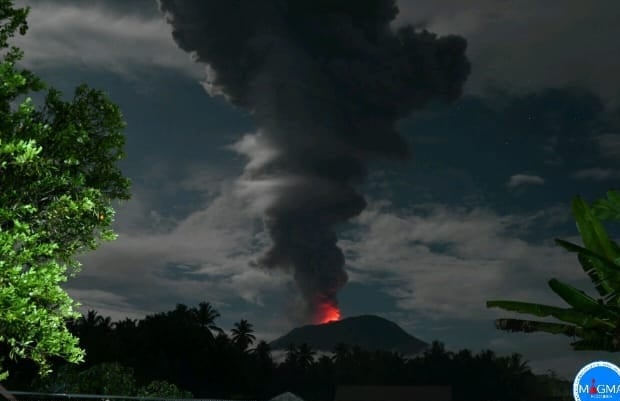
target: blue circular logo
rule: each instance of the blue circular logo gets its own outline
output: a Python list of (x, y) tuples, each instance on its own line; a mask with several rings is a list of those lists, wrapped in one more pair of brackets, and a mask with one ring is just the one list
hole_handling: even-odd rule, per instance
[(613, 401), (620, 401), (620, 368), (612, 363), (601, 361), (596, 361), (585, 366), (579, 371), (574, 380), (573, 387), (573, 393), (575, 401), (588, 401), (602, 399)]

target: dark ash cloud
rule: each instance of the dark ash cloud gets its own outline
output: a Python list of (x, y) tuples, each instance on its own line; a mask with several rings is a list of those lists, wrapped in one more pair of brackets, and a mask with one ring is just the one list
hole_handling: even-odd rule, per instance
[(620, 36), (620, 2), (613, 0), (601, 0), (594, 2), (579, 0), (564, 0), (560, 2), (543, 2), (536, 0), (504, 1), (492, 0), (398, 0), (401, 11), (397, 23), (409, 22), (422, 23), (430, 30), (440, 34), (447, 33), (463, 35), (468, 39), (468, 54), (475, 68), (465, 87), (466, 92), (486, 95), (489, 88), (498, 87), (508, 90), (512, 93), (522, 94), (548, 87), (577, 86), (594, 91), (612, 108), (620, 105), (620, 87), (616, 73), (620, 68), (620, 53), (613, 38)]
[(196, 61), (207, 65), (208, 77), (207, 88), (212, 95), (222, 94), (234, 105), (249, 112), (259, 128), (258, 133), (243, 139), (235, 147), (250, 158), (241, 182), (246, 194), (259, 199), (273, 246), (258, 263), (265, 268), (284, 268), (292, 271), (306, 306), (302, 320), (319, 321), (325, 305), (337, 306), (337, 293), (347, 282), (343, 253), (337, 246), (336, 226), (358, 215), (367, 204), (355, 186), (365, 178), (367, 162), (377, 158), (406, 158), (410, 156), (408, 144), (396, 129), (395, 122), (432, 102), (449, 102), (458, 98), (471, 68), (465, 55), (466, 40), (455, 36), (438, 37), (430, 32), (418, 32), (408, 25), (393, 32), (389, 25), (399, 13), (394, 0), (230, 0), (160, 0), (160, 8), (173, 28), (173, 37), (181, 49), (193, 53)]

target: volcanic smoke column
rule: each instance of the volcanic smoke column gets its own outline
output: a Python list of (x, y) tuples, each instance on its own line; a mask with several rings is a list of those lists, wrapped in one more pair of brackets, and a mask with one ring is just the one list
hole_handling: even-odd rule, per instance
[(251, 113), (259, 128), (257, 134), (247, 136), (235, 145), (238, 151), (248, 156), (249, 162), (239, 184), (246, 195), (253, 197), (265, 212), (265, 223), (273, 243), (272, 247), (259, 262), (263, 267), (288, 269), (292, 272), (305, 303), (304, 319), (317, 323), (338, 317), (337, 293), (347, 282), (344, 254), (337, 246), (336, 227), (361, 213), (367, 204), (354, 187), (367, 176), (366, 163), (375, 158), (403, 159), (410, 156), (408, 145), (395, 129), (395, 122), (432, 101), (451, 101), (458, 98), (471, 67), (465, 55), (466, 41), (457, 36), (440, 37), (408, 27), (392, 30), (389, 25), (399, 13), (394, 0), (160, 0), (160, 8), (173, 28), (173, 37), (180, 48), (193, 54), (196, 61), (207, 66), (207, 89), (211, 95), (224, 95), (230, 103)]

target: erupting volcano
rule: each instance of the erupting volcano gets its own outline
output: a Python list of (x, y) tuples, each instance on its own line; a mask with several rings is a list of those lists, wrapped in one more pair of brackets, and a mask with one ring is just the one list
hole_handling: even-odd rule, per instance
[(257, 131), (240, 139), (232, 148), (249, 159), (243, 175), (237, 182), (237, 193), (248, 201), (248, 208), (263, 212), (265, 228), (272, 240), (271, 248), (253, 266), (265, 269), (281, 269), (292, 274), (304, 307), (292, 314), (306, 322), (338, 320), (337, 293), (347, 282), (344, 254), (337, 244), (337, 228), (359, 215), (367, 205), (358, 187), (366, 179), (368, 163), (380, 158), (401, 160), (410, 158), (409, 145), (396, 129), (396, 123), (431, 102), (456, 100), (471, 69), (465, 54), (466, 40), (456, 36), (439, 37), (425, 30), (418, 32), (410, 25), (394, 29), (391, 25), (398, 13), (397, 0), (159, 0), (161, 10), (172, 27), (172, 34), (179, 47), (191, 53), (195, 61), (206, 64), (207, 78), (203, 85), (212, 96), (223, 95), (227, 101), (252, 115)]
[(338, 344), (346, 344), (359, 347), (366, 350), (381, 350), (400, 353), (404, 355), (414, 355), (427, 348), (428, 344), (406, 332), (395, 323), (380, 317), (371, 315), (365, 315), (345, 318), (328, 324), (316, 324), (295, 328), (285, 335), (275, 340), (270, 343), (272, 350), (284, 350), (292, 344), (297, 345), (306, 344), (319, 351), (332, 352)]
[(341, 317), (340, 311), (336, 304), (329, 303), (324, 303), (319, 306), (317, 310), (317, 314), (314, 320), (314, 324), (324, 324), (332, 322), (339, 321)]

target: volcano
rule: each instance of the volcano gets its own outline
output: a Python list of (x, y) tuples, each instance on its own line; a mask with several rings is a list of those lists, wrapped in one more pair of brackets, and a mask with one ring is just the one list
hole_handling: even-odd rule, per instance
[(309, 325), (293, 329), (287, 334), (271, 342), (270, 345), (273, 350), (285, 350), (290, 344), (299, 345), (305, 343), (319, 351), (332, 352), (337, 344), (341, 343), (362, 348), (369, 351), (381, 350), (382, 351), (397, 352), (406, 356), (418, 354), (428, 347), (427, 343), (409, 334), (395, 323), (383, 318), (372, 315), (363, 315), (316, 325)]

